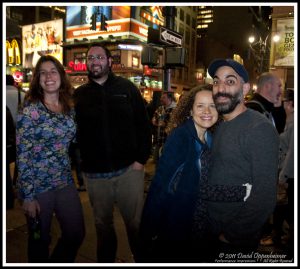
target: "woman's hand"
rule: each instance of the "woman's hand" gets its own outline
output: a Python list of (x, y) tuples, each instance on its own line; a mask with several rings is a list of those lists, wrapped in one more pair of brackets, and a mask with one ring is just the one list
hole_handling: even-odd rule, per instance
[(132, 169), (135, 170), (144, 170), (144, 165), (138, 162), (134, 162), (132, 165)]
[(34, 201), (24, 201), (23, 204), (22, 208), (23, 208), (25, 214), (30, 217), (35, 218), (37, 214), (41, 213), (40, 212), (40, 208), (39, 204), (37, 200), (32, 200)]
[(225, 243), (229, 243), (229, 242), (225, 237), (223, 233), (222, 232), (219, 236), (219, 240)]

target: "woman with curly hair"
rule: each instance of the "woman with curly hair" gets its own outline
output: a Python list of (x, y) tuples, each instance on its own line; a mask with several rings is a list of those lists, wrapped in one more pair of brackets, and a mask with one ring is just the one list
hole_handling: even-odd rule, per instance
[[(25, 98), (24, 106), (17, 118), (16, 135), (18, 174), (19, 172), (18, 186), (20, 197), (23, 203), (23, 209), (27, 219), (29, 232), (28, 247), (28, 262), (74, 262), (76, 256), (85, 234), (85, 229), (81, 202), (72, 177), (69, 155), (69, 145), (75, 137), (76, 129), (74, 118), (74, 110), (72, 104), (72, 87), (60, 62), (55, 58), (49, 55), (40, 57), (35, 68), (29, 90)], [(49, 258), (49, 252), (51, 225), (54, 212), (60, 225), (62, 234)], [(38, 221), (40, 225), (40, 234), (33, 234), (29, 227)]]
[(206, 261), (208, 257), (206, 241), (209, 225), (205, 200), (243, 201), (247, 194), (245, 186), (211, 186), (207, 184), (210, 160), (210, 149), (212, 141), (212, 136), (208, 130), (217, 122), (218, 114), (212, 96), (212, 86), (204, 85), (192, 89), (184, 96), (180, 100), (173, 112), (168, 127), (169, 135), (167, 139), (145, 202), (140, 230), (141, 247), (140, 262), (201, 262)]

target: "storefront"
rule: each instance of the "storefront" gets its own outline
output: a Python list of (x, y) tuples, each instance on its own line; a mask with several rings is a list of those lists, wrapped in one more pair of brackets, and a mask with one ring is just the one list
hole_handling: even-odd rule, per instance
[[(152, 99), (153, 91), (162, 91), (162, 74), (161, 70), (155, 69), (151, 69), (141, 64), (141, 53), (143, 46), (141, 42), (137, 41), (127, 41), (127, 44), (120, 40), (112, 42), (105, 41), (105, 45), (110, 51), (112, 55), (112, 70), (115, 74), (126, 78), (133, 82), (141, 92), (143, 96), (148, 102)], [(76, 88), (88, 81), (87, 75), (86, 56), (87, 50), (90, 43), (86, 42), (87, 43), (73, 44), (65, 45), (65, 59), (66, 71), (70, 78), (72, 85)]]

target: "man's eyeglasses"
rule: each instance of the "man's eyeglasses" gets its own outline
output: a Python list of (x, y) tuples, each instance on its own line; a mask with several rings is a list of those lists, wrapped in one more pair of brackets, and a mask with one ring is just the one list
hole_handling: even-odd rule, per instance
[(106, 56), (98, 55), (91, 55), (87, 56), (87, 58), (88, 61), (93, 61), (97, 59), (98, 60), (102, 61), (107, 59), (107, 57)]

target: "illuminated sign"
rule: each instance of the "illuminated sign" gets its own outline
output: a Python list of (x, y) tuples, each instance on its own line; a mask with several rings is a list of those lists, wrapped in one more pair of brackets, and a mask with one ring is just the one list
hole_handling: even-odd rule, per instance
[(22, 34), (23, 56), (23, 66), (26, 68), (33, 68), (36, 64), (41, 55), (51, 55), (58, 59), (62, 64), (63, 60), (63, 51), (61, 45), (63, 38), (63, 19), (59, 19), (40, 23), (36, 23), (28, 25), (22, 27)]
[(21, 63), (20, 51), (19, 46), (17, 40), (13, 39), (11, 42), (11, 44), (7, 39), (6, 42), (6, 51), (7, 59), (6, 63), (10, 65), (16, 64), (14, 65), (20, 65)]
[(134, 7), (128, 6), (107, 6), (101, 5), (103, 6), (67, 6), (66, 9), (66, 25), (67, 29), (70, 27), (74, 26), (78, 26), (88, 24), (90, 25), (91, 21), (91, 17), (93, 14), (97, 14), (97, 21), (100, 21), (100, 17), (103, 13), (107, 19), (108, 20), (115, 20), (127, 18), (130, 18), (131, 12)]
[(74, 71), (87, 71), (87, 68), (86, 63), (78, 62), (76, 62), (76, 60), (74, 61), (69, 61), (68, 66)]
[(139, 67), (139, 57), (133, 56), (132, 59), (132, 67)]
[(133, 50), (142, 51), (142, 46), (138, 45), (123, 44), (119, 44), (118, 47), (119, 49), (126, 50)]
[[(138, 7), (130, 6), (105, 6), (67, 6), (66, 19), (66, 41), (69, 42), (75, 39), (85, 38), (90, 39), (98, 39), (99, 36), (108, 38), (110, 34), (115, 37), (127, 35), (136, 37), (142, 41), (147, 41), (147, 32), (148, 26), (135, 19), (136, 9)], [(106, 15), (107, 31), (100, 31), (100, 19), (101, 15)], [(96, 30), (91, 30), (91, 16), (96, 13), (97, 19), (96, 26)]]
[(100, 36), (104, 37), (108, 37), (110, 35), (116, 36), (130, 35), (134, 36), (143, 41), (147, 41), (148, 33), (148, 26), (134, 19), (127, 18), (125, 19), (113, 20), (107, 21), (108, 26), (107, 27), (107, 31), (100, 31), (100, 23), (96, 24), (97, 31), (90, 30), (90, 24), (67, 27), (66, 32), (66, 42), (73, 41), (75, 39), (85, 38), (92, 39), (96, 39)]
[(23, 73), (19, 70), (15, 70), (17, 71), (14, 71), (12, 75), (13, 75), (14, 79), (17, 83), (19, 83), (23, 81)]
[(275, 48), (275, 58), (274, 65), (277, 66), (294, 66), (294, 19), (278, 19), (277, 22), (277, 33), (280, 37), (279, 41), (278, 42), (274, 44)]
[(153, 18), (154, 17), (158, 19), (162, 22), (164, 21), (164, 18), (162, 12), (163, 14), (162, 10), (162, 7), (158, 6), (152, 6), (151, 8), (150, 6), (150, 10), (152, 11)]

